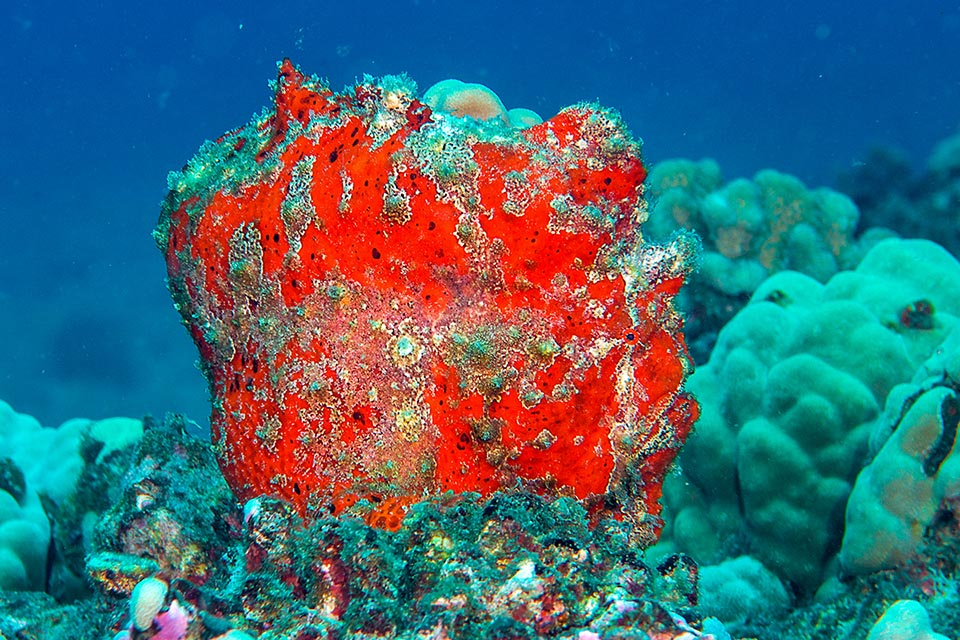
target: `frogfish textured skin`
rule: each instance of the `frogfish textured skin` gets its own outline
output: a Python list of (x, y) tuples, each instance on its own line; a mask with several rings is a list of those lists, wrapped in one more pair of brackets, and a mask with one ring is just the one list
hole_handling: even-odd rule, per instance
[(696, 259), (697, 243), (684, 235), (665, 245), (644, 244), (638, 227), (646, 218), (640, 151), (616, 114), (593, 105), (571, 106), (546, 122), (523, 130), (432, 111), (417, 99), (415, 85), (405, 77), (386, 77), (337, 93), (284, 60), (275, 89), (275, 105), (244, 127), (206, 144), (181, 172), (173, 173), (155, 237), (167, 260), (170, 291), (200, 353), (211, 395), (213, 441), (225, 478), (241, 499), (268, 494), (288, 499), (306, 514), (360, 512), (375, 526), (395, 528), (410, 502), (447, 491), (485, 494), (512, 489), (577, 497), (593, 512), (629, 519), (651, 536), (657, 534), (661, 479), (695, 421), (699, 407), (681, 388), (690, 367), (673, 298)]

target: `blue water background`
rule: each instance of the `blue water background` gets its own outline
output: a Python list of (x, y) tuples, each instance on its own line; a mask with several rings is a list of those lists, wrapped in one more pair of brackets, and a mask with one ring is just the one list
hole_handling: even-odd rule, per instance
[(618, 108), (635, 134), (643, 139), (648, 162), (677, 156), (717, 158), (729, 179), (769, 166), (795, 174), (811, 185), (829, 185), (876, 144), (899, 146), (919, 165), (937, 141), (954, 133), (960, 123), (960, 3), (909, 1), (784, 3), (764, 1), (590, 3), (562, 1), (537, 3), (404, 1), (390, 2), (53, 2), (2, 2), (0, 23), (0, 398), (52, 425), (74, 416), (96, 417), (182, 411), (204, 423), (208, 412), (203, 381), (193, 365), (196, 353), (164, 290), (164, 264), (150, 237), (165, 190), (167, 172), (181, 166), (204, 141), (246, 122), (272, 98), (267, 85), (285, 55), (339, 88), (366, 74), (409, 73), (424, 88), (446, 77), (485, 83), (499, 93), (507, 107), (530, 107), (548, 117), (567, 104), (590, 99)]

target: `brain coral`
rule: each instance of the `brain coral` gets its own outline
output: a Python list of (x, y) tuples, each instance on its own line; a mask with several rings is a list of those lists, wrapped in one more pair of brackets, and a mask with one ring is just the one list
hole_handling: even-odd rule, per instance
[(853, 271), (839, 272), (824, 285), (791, 270), (771, 276), (757, 290), (750, 302), (722, 331), (710, 361), (691, 377), (689, 387), (701, 402), (702, 416), (681, 457), (682, 475), (668, 478), (664, 493), (668, 524), (659, 553), (680, 550), (707, 564), (747, 552), (764, 563), (770, 570), (808, 592), (818, 586), (839, 546), (843, 530), (843, 511), (855, 477), (864, 463), (871, 427), (893, 385), (907, 381), (955, 325), (960, 311), (960, 264), (943, 249), (929, 241), (882, 240)]
[(696, 243), (683, 235), (666, 245), (644, 244), (638, 226), (645, 218), (639, 149), (614, 113), (582, 104), (526, 129), (434, 111), (417, 99), (414, 85), (406, 78), (388, 77), (339, 94), (285, 62), (280, 69), (275, 108), (204, 148), (180, 173), (173, 174), (156, 236), (167, 259), (172, 294), (199, 349), (213, 398), (212, 426), (221, 467), (234, 490), (243, 498), (269, 494), (287, 498), (307, 512), (365, 509), (372, 523), (395, 527), (409, 502), (448, 490), (486, 493), (519, 487), (547, 495), (573, 495), (596, 511), (608, 509), (633, 521), (651, 536), (658, 527), (660, 480), (696, 416), (696, 405), (681, 389), (688, 367), (680, 320), (671, 302), (694, 261)]

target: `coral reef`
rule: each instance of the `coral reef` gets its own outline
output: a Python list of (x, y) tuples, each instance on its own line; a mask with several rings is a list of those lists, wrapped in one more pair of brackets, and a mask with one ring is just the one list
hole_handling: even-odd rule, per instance
[(235, 500), (211, 458), (208, 444), (187, 435), (187, 424), (181, 416), (171, 416), (159, 425), (149, 418), (142, 441), (121, 479), (117, 482), (111, 507), (98, 519), (93, 534), (93, 548), (87, 559), (86, 571), (99, 592), (127, 597), (141, 580), (159, 572), (168, 580), (189, 580), (199, 585), (205, 584), (223, 561), (225, 552), (231, 542), (232, 528), (238, 521)]
[(652, 207), (649, 220), (643, 229), (655, 239), (667, 238), (679, 228), (695, 230), (703, 239), (704, 249), (701, 267), (678, 297), (678, 304), (686, 316), (685, 332), (695, 361), (705, 362), (717, 333), (747, 301), (763, 280), (777, 271), (790, 269), (824, 282), (839, 270), (852, 268), (875, 241), (889, 233), (874, 231), (858, 242), (853, 236), (860, 212), (848, 197), (826, 188), (808, 189), (798, 178), (769, 169), (758, 172), (752, 180), (741, 178), (724, 184), (718, 164), (709, 158), (699, 161), (672, 159), (658, 163), (652, 170), (647, 182)]
[(433, 110), (446, 113), (460, 117), (468, 116), (478, 120), (499, 120), (504, 124), (510, 124), (506, 108), (498, 96), (490, 89), (484, 85), (473, 83), (467, 83), (454, 79), (448, 79), (436, 83), (425, 91), (421, 101)]
[[(167, 259), (173, 299), (200, 351), (213, 402), (214, 446), (196, 438), (185, 418), (72, 420), (53, 430), (0, 405), (0, 638), (154, 640), (635, 638), (725, 640), (737, 637), (815, 640), (956, 637), (960, 627), (960, 398), (960, 263), (932, 242), (885, 239), (879, 228), (854, 238), (858, 210), (844, 197), (770, 170), (723, 185), (715, 162), (665, 161), (649, 177), (656, 204), (647, 239), (640, 151), (614, 112), (580, 104), (544, 122), (532, 112), (508, 110), (487, 87), (445, 80), (419, 99), (405, 77), (372, 78), (341, 94), (283, 62), (273, 108), (203, 149), (174, 175), (155, 236)], [(960, 138), (940, 145), (920, 186), (895, 161), (864, 168), (862, 184), (886, 174), (886, 190), (858, 193), (874, 207), (901, 198), (906, 212), (954, 213)], [(679, 303), (696, 259), (697, 241), (677, 228), (699, 232), (708, 248), (689, 305), (704, 356), (725, 319), (710, 361), (690, 377)], [(673, 464), (700, 410), (703, 418)]]
[(861, 210), (861, 225), (882, 226), (890, 228), (905, 236), (926, 238), (937, 242), (956, 255), (960, 257), (960, 132), (939, 142), (929, 156), (923, 171), (917, 174), (905, 154), (895, 149), (875, 148), (856, 167), (838, 177), (838, 188), (850, 196)]
[(945, 633), (959, 628), (955, 575), (960, 519), (940, 519), (923, 540), (927, 553), (908, 571), (887, 571), (837, 583), (817, 601), (784, 613), (785, 593), (772, 574), (753, 559), (744, 558), (701, 570), (686, 556), (665, 557), (654, 569), (640, 560), (640, 549), (630, 542), (629, 524), (604, 518), (590, 528), (584, 507), (571, 498), (546, 498), (527, 493), (446, 496), (415, 504), (396, 532), (372, 527), (352, 516), (303, 520), (291, 504), (271, 498), (254, 499), (241, 510), (231, 499), (210, 446), (186, 433), (184, 419), (171, 415), (163, 422), (146, 420), (143, 440), (130, 454), (115, 505), (101, 516), (86, 567), (96, 593), (71, 604), (58, 604), (47, 594), (0, 592), (0, 632), (6, 637), (52, 640), (105, 637), (171, 640), (238, 640), (284, 638), (552, 638), (590, 640), (605, 637), (723, 640), (732, 636), (711, 614), (730, 618), (738, 637), (833, 640), (841, 627), (849, 638), (865, 636), (892, 602), (908, 598), (920, 602), (929, 615), (929, 627)]
[(274, 108), (201, 150), (181, 172), (173, 174), (155, 238), (167, 257), (171, 293), (199, 350), (213, 400), (212, 426), (218, 458), (227, 481), (241, 498), (278, 495), (310, 514), (364, 513), (369, 522), (396, 529), (411, 502), (450, 490), (489, 493), (518, 487), (545, 495), (576, 496), (594, 516), (607, 511), (630, 521), (638, 538), (649, 541), (658, 533), (660, 481), (697, 415), (696, 404), (681, 390), (689, 365), (673, 298), (695, 262), (696, 242), (684, 234), (661, 246), (643, 242), (638, 229), (644, 217), (640, 152), (616, 114), (592, 105), (577, 105), (527, 129), (431, 110), (417, 99), (414, 84), (403, 76), (371, 80), (339, 95), (285, 61), (281, 66)]
[(843, 543), (839, 558), (843, 570), (852, 573), (869, 573), (902, 565), (917, 553), (924, 534), (934, 523), (939, 510), (960, 500), (960, 454), (957, 450), (957, 430), (960, 419), (960, 330), (955, 330), (920, 369), (911, 383), (899, 385), (889, 393), (884, 414), (874, 427), (872, 460), (859, 474), (847, 504)]
[[(44, 600), (22, 607), (23, 637), (97, 637), (177, 639), (221, 638), (487, 638), (548, 637), (585, 639), (615, 632), (632, 638), (643, 632), (660, 638), (688, 638), (702, 627), (715, 630), (703, 637), (726, 638), (717, 620), (701, 621), (696, 612), (698, 568), (683, 557), (669, 558), (654, 570), (641, 563), (627, 523), (603, 518), (591, 528), (584, 508), (573, 498), (547, 498), (520, 492), (483, 498), (475, 494), (451, 495), (415, 504), (396, 532), (373, 527), (352, 516), (302, 519), (291, 504), (267, 497), (250, 500), (241, 511), (230, 499), (226, 486), (216, 475), (217, 464), (210, 447), (186, 433), (179, 415), (161, 422), (146, 419), (144, 435), (124, 475), (122, 496), (100, 520), (86, 569), (96, 589), (96, 600), (59, 610)], [(75, 621), (77, 636), (61, 636), (54, 633), (63, 618)]]
[(0, 556), (0, 590), (45, 590), (47, 557), (50, 535), (50, 526), (36, 490), (25, 485), (22, 472), (10, 458), (3, 458), (0, 462)]
[(537, 113), (529, 109), (521, 108), (506, 109), (499, 97), (485, 85), (473, 83), (467, 83), (454, 79), (447, 79), (434, 84), (423, 93), (422, 102), (433, 110), (461, 117), (471, 117), (478, 120), (499, 120), (503, 123), (516, 128), (525, 128), (541, 123), (542, 119)]
[(716, 565), (702, 567), (700, 571), (699, 593), (699, 612), (721, 619), (733, 630), (739, 629), (749, 620), (767, 619), (780, 617), (789, 610), (790, 597), (780, 580), (758, 561), (749, 555), (726, 560)]
[(724, 328), (710, 362), (691, 377), (688, 385), (701, 403), (703, 415), (680, 458), (683, 473), (667, 478), (664, 495), (667, 525), (658, 553), (684, 552), (703, 563), (712, 564), (747, 552), (802, 594), (811, 594), (831, 572), (833, 558), (840, 545), (843, 512), (851, 487), (865, 460), (870, 433), (890, 390), (897, 384), (909, 381), (955, 326), (960, 312), (960, 264), (938, 245), (925, 241), (886, 240), (875, 246), (855, 270), (839, 273), (824, 285), (796, 272), (782, 272), (764, 281), (747, 306)]
[(97, 421), (73, 419), (55, 429), (45, 428), (30, 416), (18, 413), (0, 400), (0, 448), (6, 455), (0, 459), (0, 589), (46, 591), (66, 600), (89, 592), (83, 580), (85, 554), (89, 549), (93, 523), (110, 504), (110, 488), (116, 481), (121, 469), (125, 469), (130, 448), (140, 437), (143, 428), (139, 420), (114, 418)]
[(901, 600), (894, 603), (888, 608), (870, 631), (867, 640), (898, 640), (902, 639), (919, 640), (948, 640), (947, 636), (933, 632), (928, 614), (921, 603), (911, 600)]
[[(574, 638), (585, 632), (640, 631), (680, 634), (673, 613), (690, 611), (696, 596), (696, 573), (664, 566), (662, 576), (637, 562), (625, 525), (605, 520), (593, 529), (586, 527), (586, 513), (574, 501), (564, 498), (548, 501), (530, 494), (499, 495), (485, 501), (472, 494), (448, 501), (419, 503), (397, 532), (377, 531), (354, 519), (317, 520), (304, 530), (285, 504), (265, 499), (248, 521), (247, 577), (241, 595), (245, 619), (272, 630), (266, 637), (291, 637), (307, 628), (322, 636), (332, 631), (388, 637), (422, 634), (428, 637), (508, 638), (556, 636)], [(282, 614), (272, 603), (284, 602)]]

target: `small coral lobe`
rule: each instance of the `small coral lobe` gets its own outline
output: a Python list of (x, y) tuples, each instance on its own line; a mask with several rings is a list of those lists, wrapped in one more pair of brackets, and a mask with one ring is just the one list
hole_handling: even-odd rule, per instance
[(201, 150), (170, 183), (155, 236), (167, 259), (170, 291), (200, 352), (211, 395), (214, 444), (225, 478), (241, 499), (270, 494), (292, 501), (303, 513), (337, 514), (357, 509), (382, 528), (396, 528), (411, 502), (447, 491), (489, 493), (520, 487), (542, 494), (575, 496), (593, 511), (610, 510), (656, 532), (661, 479), (697, 417), (697, 404), (681, 390), (689, 365), (673, 298), (695, 260), (693, 242), (646, 245), (638, 229), (645, 217), (642, 184), (646, 174), (638, 148), (615, 113), (593, 105), (577, 105), (525, 130), (433, 112), (417, 100), (414, 83), (401, 76), (368, 81), (340, 94), (284, 61), (280, 68), (274, 108)]

